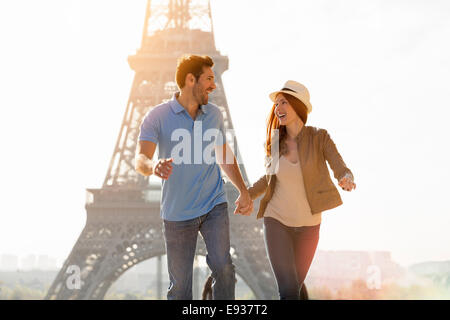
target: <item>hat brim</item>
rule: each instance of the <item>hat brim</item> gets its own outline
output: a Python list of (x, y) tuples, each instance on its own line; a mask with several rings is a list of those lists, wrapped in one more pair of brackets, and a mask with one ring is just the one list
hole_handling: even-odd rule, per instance
[(284, 93), (292, 96), (296, 98), (302, 102), (307, 108), (307, 113), (309, 114), (312, 110), (312, 106), (309, 101), (305, 101), (298, 95), (294, 92), (285, 90), (279, 90), (281, 91), (272, 92), (269, 96), (269, 97), (274, 103), (276, 96), (280, 93)]

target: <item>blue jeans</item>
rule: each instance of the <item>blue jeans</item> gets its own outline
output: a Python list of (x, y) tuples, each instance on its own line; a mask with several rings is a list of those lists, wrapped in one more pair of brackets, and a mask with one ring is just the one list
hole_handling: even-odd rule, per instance
[(300, 291), (314, 256), (319, 238), (320, 224), (315, 226), (291, 227), (286, 226), (276, 219), (269, 217), (264, 217), (264, 236), (267, 253), (277, 282), (280, 300), (296, 300), (300, 299)]
[(196, 248), (198, 234), (199, 230), (206, 244), (207, 253), (206, 260), (214, 279), (212, 287), (213, 299), (218, 300), (235, 300), (235, 272), (230, 253), (230, 246), (228, 204), (225, 202), (217, 205), (208, 213), (196, 218), (184, 221), (170, 221), (164, 220), (164, 232), (166, 247), (170, 284), (167, 295), (167, 300), (192, 300), (192, 286), (193, 264)]

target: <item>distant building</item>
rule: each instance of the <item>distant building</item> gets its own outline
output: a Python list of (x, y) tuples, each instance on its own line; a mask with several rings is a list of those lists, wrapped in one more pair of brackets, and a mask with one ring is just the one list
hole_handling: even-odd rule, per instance
[(15, 255), (6, 254), (2, 254), (0, 257), (0, 270), (5, 271), (16, 271), (18, 268), (18, 257)]
[(394, 281), (400, 278), (406, 271), (391, 259), (391, 253), (386, 251), (324, 251), (317, 251), (305, 282), (311, 286), (325, 286), (331, 290), (335, 290), (343, 286), (349, 285), (354, 281), (359, 279), (366, 281), (370, 285), (378, 287), (384, 283)]
[(21, 264), (20, 269), (23, 270), (34, 270), (36, 267), (36, 263), (37, 259), (35, 255), (33, 254), (31, 254), (24, 257), (21, 260)]
[(56, 263), (56, 259), (48, 256), (46, 255), (39, 255), (37, 258), (37, 268), (40, 270), (56, 270), (57, 268)]
[(450, 261), (427, 261), (429, 262), (424, 262), (415, 264), (409, 267), (409, 270), (419, 275), (443, 274), (450, 274)]

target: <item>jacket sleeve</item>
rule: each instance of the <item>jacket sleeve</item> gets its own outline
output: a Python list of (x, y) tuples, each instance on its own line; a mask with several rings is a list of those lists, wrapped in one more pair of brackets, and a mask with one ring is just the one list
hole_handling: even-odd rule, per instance
[(321, 136), (323, 149), (323, 153), (326, 160), (329, 164), (332, 170), (333, 170), (334, 176), (338, 181), (346, 175), (353, 181), (353, 175), (350, 169), (346, 165), (329, 134), (325, 129), (321, 129)]
[(261, 178), (250, 187), (248, 189), (249, 192), (252, 200), (253, 200), (257, 198), (266, 191), (268, 184), (266, 175), (263, 175)]

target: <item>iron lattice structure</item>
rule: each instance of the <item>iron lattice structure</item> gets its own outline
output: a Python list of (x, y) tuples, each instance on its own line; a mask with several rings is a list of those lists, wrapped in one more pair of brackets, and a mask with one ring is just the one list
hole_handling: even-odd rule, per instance
[[(228, 58), (216, 50), (209, 2), (178, 0), (147, 2), (142, 42), (136, 54), (128, 57), (128, 62), (135, 74), (125, 113), (112, 157), (102, 188), (98, 189), (88, 189), (86, 202), (87, 222), (72, 250), (48, 291), (45, 299), (103, 299), (108, 289), (122, 274), (137, 264), (148, 259), (164, 255), (165, 251), (160, 214), (160, 184), (150, 183), (149, 178), (137, 174), (134, 168), (134, 158), (140, 123), (150, 108), (170, 98), (177, 88), (174, 81), (177, 58), (184, 53), (206, 54), (213, 58), (217, 89), (210, 96), (210, 100), (220, 108), (223, 114), (227, 135), (227, 140), (239, 160), (240, 156), (234, 135), (228, 134), (233, 128), (222, 81), (222, 73), (228, 69)], [(256, 299), (273, 299), (277, 297), (276, 286), (264, 248), (262, 222), (252, 218), (233, 215), (238, 192), (224, 176), (229, 207), (232, 255), (237, 273), (252, 290)], [(71, 281), (73, 265), (79, 267), (80, 288), (67, 285)], [(196, 255), (206, 255), (205, 243), (199, 235)], [(240, 169), (248, 186), (248, 181), (244, 166), (240, 164)]]

